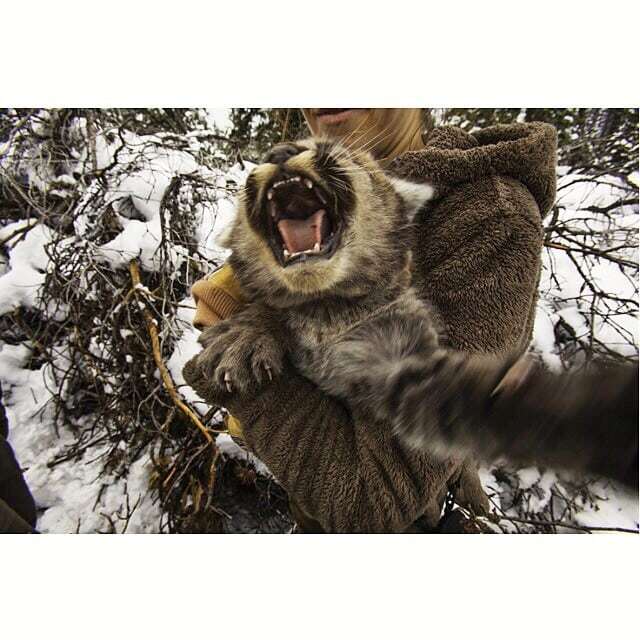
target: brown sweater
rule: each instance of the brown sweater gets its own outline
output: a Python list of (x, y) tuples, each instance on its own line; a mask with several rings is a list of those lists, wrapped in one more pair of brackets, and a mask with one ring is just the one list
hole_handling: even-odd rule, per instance
[[(471, 352), (503, 352), (525, 349), (530, 339), (535, 310), (542, 241), (542, 217), (552, 205), (555, 193), (556, 131), (549, 125), (536, 123), (491, 127), (473, 136), (451, 126), (432, 130), (424, 150), (406, 153), (392, 162), (388, 170), (409, 179), (429, 181), (438, 187), (438, 196), (417, 216), (414, 252), (414, 285), (439, 309), (451, 347)], [(207, 400), (225, 406), (242, 421), (246, 442), (267, 465), (306, 517), (314, 519), (323, 531), (406, 531), (420, 516), (427, 525), (435, 526), (447, 487), (459, 479), (459, 500), (480, 512), (488, 504), (473, 467), (458, 460), (439, 461), (426, 453), (407, 450), (393, 437), (388, 426), (355, 422), (342, 404), (327, 396), (292, 370), (250, 397), (217, 395), (198, 369), (197, 356), (185, 366), (184, 377)]]

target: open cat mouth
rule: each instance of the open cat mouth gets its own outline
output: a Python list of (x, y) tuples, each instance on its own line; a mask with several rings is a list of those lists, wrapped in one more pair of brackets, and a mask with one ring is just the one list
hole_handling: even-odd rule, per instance
[(284, 267), (314, 259), (329, 259), (336, 250), (340, 236), (341, 226), (331, 206), (331, 198), (327, 192), (309, 177), (301, 174), (280, 173), (266, 189), (267, 209), (270, 221), (270, 244), (278, 261)]

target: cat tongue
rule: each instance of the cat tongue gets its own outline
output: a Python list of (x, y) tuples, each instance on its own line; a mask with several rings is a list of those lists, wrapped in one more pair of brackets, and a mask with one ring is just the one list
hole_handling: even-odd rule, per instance
[(309, 217), (301, 220), (289, 218), (280, 220), (277, 226), (288, 251), (293, 254), (313, 249), (317, 243), (322, 243), (322, 229), (325, 213), (325, 209), (320, 209)]

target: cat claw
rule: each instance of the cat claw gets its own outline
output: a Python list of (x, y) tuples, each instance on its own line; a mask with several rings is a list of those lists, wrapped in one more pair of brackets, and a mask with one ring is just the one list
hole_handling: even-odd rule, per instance
[(231, 382), (231, 376), (229, 372), (225, 372), (224, 377), (224, 381), (228, 392), (231, 393), (233, 392), (233, 388)]
[(273, 381), (273, 376), (271, 367), (267, 366), (265, 366), (265, 369), (269, 378), (270, 381)]

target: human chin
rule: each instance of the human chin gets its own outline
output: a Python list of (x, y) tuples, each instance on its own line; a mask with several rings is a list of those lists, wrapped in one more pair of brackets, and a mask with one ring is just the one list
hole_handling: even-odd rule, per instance
[(370, 109), (358, 108), (334, 108), (330, 109), (313, 109), (318, 127), (320, 133), (331, 137), (344, 136), (355, 131), (362, 123), (367, 116)]

